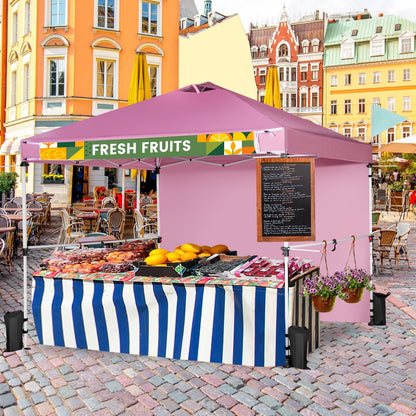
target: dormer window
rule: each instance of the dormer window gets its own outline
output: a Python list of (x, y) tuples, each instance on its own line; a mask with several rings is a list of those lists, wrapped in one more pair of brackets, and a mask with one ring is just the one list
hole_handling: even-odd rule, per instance
[(256, 46), (252, 46), (251, 49), (251, 53), (252, 59), (255, 59), (257, 57), (258, 51), (258, 47)]
[(319, 52), (319, 39), (313, 39), (311, 43), (312, 43), (312, 52)]
[(302, 53), (306, 54), (309, 53), (309, 41), (307, 40), (303, 40), (302, 43)]
[(370, 40), (370, 56), (383, 56), (385, 52), (385, 39), (381, 36), (375, 36), (374, 38)]
[(401, 24), (400, 23), (396, 23), (395, 26), (395, 31), (401, 30)]
[(260, 48), (260, 57), (267, 57), (267, 46), (263, 45)]
[(414, 51), (414, 35), (410, 32), (404, 32), (399, 38), (399, 53), (413, 53)]
[(382, 31), (382, 26), (377, 26), (376, 29), (376, 33), (381, 33)]
[(357, 36), (358, 32), (358, 30), (357, 29), (353, 29), (351, 35), (353, 36)]
[(279, 54), (278, 52), (279, 57), (285, 57), (289, 55), (289, 53), (288, 46), (286, 44), (282, 44), (281, 46), (280, 44), (279, 50)]
[(345, 39), (341, 44), (341, 59), (350, 59), (354, 58), (354, 41), (353, 41), (350, 39)]

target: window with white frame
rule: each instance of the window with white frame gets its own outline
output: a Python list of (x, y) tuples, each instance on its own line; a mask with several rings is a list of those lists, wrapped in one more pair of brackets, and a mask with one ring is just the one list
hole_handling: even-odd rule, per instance
[(30, 0), (28, 0), (25, 2), (24, 9), (24, 34), (26, 34), (30, 33), (31, 27), (31, 4)]
[(291, 94), (290, 95), (290, 106), (294, 108), (297, 107), (297, 94), (293, 93)]
[(280, 45), (278, 51), (278, 56), (281, 57), (285, 57), (289, 56), (289, 49), (287, 45), (287, 44), (284, 43)]
[(395, 97), (388, 97), (387, 100), (387, 110), (390, 111), (395, 111)]
[(332, 115), (336, 115), (337, 113), (337, 100), (331, 100), (330, 105), (330, 114)]
[(261, 45), (260, 50), (260, 57), (267, 57), (267, 46), (263, 45)]
[(96, 63), (97, 72), (96, 73), (96, 92), (95, 96), (99, 98), (115, 98), (115, 70), (116, 60), (102, 59), (97, 58)]
[(333, 86), (337, 86), (337, 75), (331, 75), (330, 81), (330, 85)]
[(149, 77), (152, 97), (158, 96), (162, 93), (161, 89), (161, 85), (162, 57), (157, 55), (147, 55), (146, 57), (148, 65), (149, 71)]
[(65, 94), (65, 61), (64, 57), (57, 57), (48, 59), (48, 81), (49, 79), (48, 88), (48, 97), (63, 97)]
[(308, 65), (306, 64), (304, 65), (300, 65), (301, 81), (306, 81), (307, 79)]
[(402, 126), (402, 138), (409, 137), (411, 136), (412, 132), (412, 128), (411, 124), (407, 123), (403, 123)]
[(365, 113), (366, 107), (365, 103), (365, 99), (363, 98), (358, 100), (358, 113)]
[(372, 145), (373, 144), (379, 144), (380, 142), (380, 136), (379, 134), (371, 138)]
[(291, 76), (290, 80), (292, 81), (296, 81), (297, 79), (297, 69), (296, 67), (292, 67), (290, 70), (290, 75), (291, 73), (290, 78)]
[(350, 125), (344, 125), (343, 128), (343, 135), (347, 137), (352, 137), (352, 126)]
[(374, 72), (373, 73), (373, 83), (380, 83), (381, 81), (381, 73), (378, 71)]
[(259, 82), (260, 84), (264, 84), (266, 83), (266, 79), (267, 69), (263, 68), (264, 69), (259, 69)]
[(350, 39), (345, 39), (341, 44), (341, 59), (349, 59), (354, 58), (354, 41), (353, 41)]
[(357, 128), (357, 135), (359, 139), (364, 140), (366, 139), (366, 132), (367, 128), (366, 125), (358, 125)]
[(95, 4), (95, 26), (106, 29), (118, 29), (118, 20), (119, 0), (94, 0)]
[(372, 102), (374, 105), (381, 106), (381, 102), (379, 97), (373, 97), (373, 101)]
[(307, 40), (303, 40), (302, 43), (302, 52), (305, 54), (309, 53), (309, 41)]
[(328, 129), (329, 129), (333, 131), (338, 132), (338, 125), (335, 123), (331, 123), (328, 125)]
[(252, 46), (251, 49), (251, 56), (254, 60), (257, 56), (258, 52), (258, 47), (256, 46)]
[(358, 79), (358, 83), (361, 84), (365, 84), (366, 82), (366, 73), (359, 73)]
[(344, 114), (351, 114), (351, 99), (347, 99), (345, 100), (344, 101)]
[(409, 69), (403, 69), (403, 81), (410, 81), (411, 79), (411, 70)]
[(319, 64), (311, 64), (312, 79), (315, 80), (317, 80), (319, 76)]
[(319, 96), (318, 92), (313, 90), (311, 93), (311, 106), (314, 107), (318, 107), (319, 105)]
[(65, 26), (67, 23), (67, 0), (47, 0), (46, 5), (46, 26)]
[(10, 106), (15, 106), (17, 102), (17, 70), (13, 70), (11, 73), (11, 82), (10, 101)]
[(257, 73), (257, 68), (255, 68), (254, 67), (253, 72), (254, 77), (256, 77)]
[(139, 10), (139, 33), (144, 34), (154, 35), (161, 36), (161, 2), (158, 0), (147, 1), (141, 0)]
[(411, 97), (409, 96), (403, 96), (403, 111), (411, 111)]
[(12, 31), (11, 38), (12, 44), (13, 44), (17, 43), (18, 35), (18, 13), (16, 9), (12, 14)]
[(387, 129), (387, 143), (393, 142), (395, 139), (396, 132), (394, 127)]
[(400, 36), (399, 41), (399, 53), (413, 53), (414, 51), (414, 37), (413, 33), (408, 32), (405, 32)]
[(370, 42), (370, 56), (380, 56), (384, 55), (385, 45), (385, 40), (384, 38), (380, 36), (375, 36)]
[(300, 105), (303, 109), (304, 108), (308, 106), (308, 90), (306, 87), (302, 87), (300, 90)]
[(395, 70), (389, 70), (388, 73), (387, 81), (390, 82), (395, 82)]
[(319, 52), (319, 40), (317, 39), (313, 39), (312, 42), (312, 50), (315, 54), (315, 52)]
[(22, 95), (22, 101), (27, 101), (29, 97), (30, 79), (30, 73), (29, 62), (28, 62), (23, 65), (23, 81), (22, 86), (23, 84)]
[(347, 85), (351, 85), (351, 74), (345, 74), (344, 77), (344, 84)]

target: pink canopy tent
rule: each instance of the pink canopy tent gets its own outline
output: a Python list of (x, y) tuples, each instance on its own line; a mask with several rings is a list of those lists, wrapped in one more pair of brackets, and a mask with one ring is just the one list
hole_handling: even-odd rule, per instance
[[(92, 156), (87, 150), (82, 148), (82, 142), (126, 141), (130, 144), (145, 139), (169, 138), (173, 142), (197, 135), (207, 135), (219, 133), (254, 132), (256, 153), (298, 154), (355, 162), (371, 163), (371, 147), (367, 144), (360, 143), (313, 123), (208, 82), (203, 84), (190, 86), (144, 101), (25, 139), (21, 143), (22, 160), (29, 162), (39, 162), (48, 163), (47, 154), (54, 154), (53, 159), (66, 164), (82, 164), (88, 166), (98, 166), (149, 169), (174, 163), (185, 159), (206, 160), (208, 155), (211, 163), (226, 164), (244, 158), (252, 158), (252, 152), (232, 154), (211, 149), (207, 151), (201, 148), (188, 152), (157, 152), (149, 153), (137, 151), (129, 154), (117, 152), (119, 156), (106, 154)], [(42, 152), (42, 148), (49, 147), (58, 147), (60, 152)], [(67, 142), (72, 151), (62, 152)]]
[[(370, 232), (368, 164), (372, 162), (372, 149), (370, 144), (361, 143), (306, 120), (207, 82), (186, 87), (166, 94), (22, 140), (21, 153), (23, 163), (29, 162), (73, 164), (131, 169), (161, 169), (158, 204), (163, 222), (163, 243), (171, 248), (188, 240), (209, 245), (218, 243), (219, 235), (227, 241), (222, 240), (242, 255), (257, 253), (274, 258), (281, 253), (281, 243), (256, 242), (256, 174), (254, 158), (264, 155), (305, 156), (316, 159), (316, 201), (320, 202), (316, 210), (316, 242), (329, 237), (358, 235)], [(334, 320), (366, 321), (369, 299), (366, 304), (346, 313), (342, 306)], [(369, 267), (368, 242), (366, 248), (360, 251), (358, 261)], [(338, 250), (333, 257), (337, 265), (345, 261), (345, 251)], [(315, 262), (319, 264), (319, 256), (315, 254)], [(195, 241), (195, 233), (201, 240)], [(346, 201), (355, 201), (350, 206)]]

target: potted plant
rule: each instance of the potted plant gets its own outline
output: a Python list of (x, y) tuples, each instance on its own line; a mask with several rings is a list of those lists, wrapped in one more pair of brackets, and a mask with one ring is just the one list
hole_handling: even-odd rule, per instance
[(18, 176), (19, 175), (15, 172), (0, 172), (0, 191), (2, 194), (2, 201), (4, 206), (4, 201), (6, 197), (6, 196), (10, 195), (11, 191), (15, 188)]
[(364, 289), (371, 291), (372, 289), (372, 276), (363, 269), (359, 268), (360, 269), (347, 267), (341, 272), (336, 272), (337, 280), (341, 281), (343, 286), (341, 298), (348, 303), (357, 303), (361, 300), (363, 293)]
[(319, 274), (315, 274), (305, 278), (300, 295), (305, 297), (307, 296), (311, 296), (314, 308), (319, 312), (330, 312), (334, 307), (337, 295), (343, 297), (342, 291), (343, 287), (343, 281), (341, 276), (337, 274), (330, 276), (326, 276)]
[(64, 175), (60, 174), (44, 174), (42, 175), (43, 183), (45, 184), (49, 184), (64, 183)]

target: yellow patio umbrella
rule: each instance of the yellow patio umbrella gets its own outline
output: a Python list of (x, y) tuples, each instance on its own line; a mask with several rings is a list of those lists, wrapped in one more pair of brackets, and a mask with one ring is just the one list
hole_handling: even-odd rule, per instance
[(264, 103), (279, 109), (281, 109), (281, 102), (280, 89), (279, 78), (277, 69), (277, 65), (270, 65), (268, 68), (267, 80), (266, 81), (265, 96)]
[[(147, 99), (151, 98), (151, 91), (150, 84), (149, 75), (146, 57), (145, 53), (139, 52), (141, 53), (136, 54), (134, 64), (130, 85), (128, 99), (128, 104), (132, 104), (143, 101)], [(131, 179), (134, 180), (137, 174), (137, 169), (131, 169)]]

